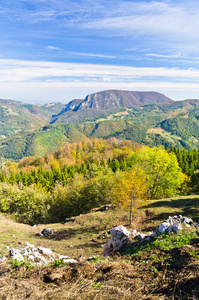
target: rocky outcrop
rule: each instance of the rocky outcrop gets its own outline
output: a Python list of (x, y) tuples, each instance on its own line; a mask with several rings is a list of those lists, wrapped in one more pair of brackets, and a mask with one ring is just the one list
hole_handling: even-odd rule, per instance
[(118, 251), (124, 247), (127, 243), (129, 241), (128, 237), (129, 238), (130, 233), (124, 226), (120, 225), (119, 226), (113, 227), (111, 230), (111, 240), (105, 245), (103, 253), (103, 256), (109, 256), (110, 254), (110, 252), (114, 252)]
[[(28, 242), (26, 242), (25, 247), (24, 247), (20, 249), (13, 248), (9, 251), (7, 256), (4, 256), (0, 258), (0, 263), (1, 263), (9, 258), (12, 260), (23, 262), (28, 262), (28, 260), (32, 264), (36, 266), (40, 266), (55, 262), (56, 260), (60, 260), (64, 263), (77, 263), (77, 260), (71, 258), (67, 256), (61, 255), (54, 253), (51, 249), (47, 248), (41, 247), (36, 248), (33, 244), (31, 244)], [(8, 250), (7, 246), (4, 250)]]
[(61, 110), (60, 114), (61, 114), (68, 111), (72, 110), (73, 111), (77, 110), (81, 102), (82, 104), (83, 100), (84, 99), (75, 99), (71, 101)]
[(145, 234), (144, 233), (140, 233), (135, 229), (130, 230), (128, 231), (124, 226), (120, 225), (112, 228), (110, 232), (111, 232), (111, 238), (104, 247), (103, 256), (110, 256), (112, 253), (120, 251), (124, 246), (126, 246), (129, 241), (129, 237), (132, 237), (142, 242), (148, 242), (155, 237), (168, 232), (176, 232), (180, 230), (183, 230), (182, 224), (187, 227), (191, 226), (198, 227), (199, 227), (199, 224), (195, 223), (192, 219), (178, 215), (180, 216), (172, 216), (174, 217), (169, 216), (169, 218), (159, 225), (159, 227), (153, 232), (149, 232)]

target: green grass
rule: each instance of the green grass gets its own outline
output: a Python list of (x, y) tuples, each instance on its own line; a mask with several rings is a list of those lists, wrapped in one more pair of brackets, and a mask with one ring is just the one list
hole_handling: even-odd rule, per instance
[[(130, 229), (136, 229), (139, 231), (153, 231), (170, 215), (182, 215), (193, 218), (194, 221), (199, 222), (199, 195), (191, 195), (193, 196), (179, 197), (149, 202), (148, 206), (134, 212), (133, 222), (132, 226), (129, 226), (129, 212), (121, 209), (110, 210), (103, 212), (91, 212), (87, 214), (76, 217), (76, 221), (63, 224), (59, 223), (38, 225), (34, 227), (25, 224), (17, 223), (8, 216), (0, 213), (0, 253), (5, 254), (5, 247), (9, 245), (9, 248), (16, 247), (23, 247), (27, 241), (36, 246), (43, 246), (63, 255), (67, 255), (72, 258), (95, 256), (94, 260), (99, 263), (102, 258), (103, 248), (110, 237), (110, 232), (107, 239), (100, 238), (104, 233), (108, 233), (113, 226), (118, 225), (122, 225)], [(160, 236), (150, 247), (158, 247), (160, 252), (163, 249), (169, 249), (171, 244), (172, 247), (177, 247), (189, 242), (190, 238), (185, 231), (183, 236), (169, 235), (163, 236), (164, 243)], [(34, 235), (40, 232), (46, 227), (51, 227), (54, 233), (53, 237), (38, 237)], [(146, 249), (147, 245), (143, 245), (133, 249), (131, 254), (137, 253), (141, 247)], [(160, 259), (156, 257), (155, 260)]]

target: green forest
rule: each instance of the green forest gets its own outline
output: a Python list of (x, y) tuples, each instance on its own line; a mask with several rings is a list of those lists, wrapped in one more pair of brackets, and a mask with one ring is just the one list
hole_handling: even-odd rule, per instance
[[(198, 192), (199, 188), (198, 182), (199, 156), (199, 151), (174, 148), (170, 148), (141, 146), (130, 141), (112, 138), (108, 140), (100, 139), (87, 139), (81, 142), (75, 143), (68, 143), (61, 147), (56, 151), (52, 153), (48, 153), (44, 156), (32, 157), (24, 158), (16, 162), (7, 161), (0, 174), (0, 211), (6, 213), (11, 214), (19, 221), (31, 224), (50, 222), (57, 222), (64, 221), (65, 218), (88, 212), (93, 208), (110, 203), (114, 203), (126, 206), (129, 195), (121, 196), (117, 190), (118, 182), (123, 182), (123, 186), (130, 186), (129, 193), (134, 192), (136, 200), (135, 208), (142, 204), (143, 198), (145, 205), (152, 199), (157, 199), (170, 197), (177, 194), (187, 194), (191, 192)], [(145, 188), (141, 198), (135, 191), (135, 183)]]

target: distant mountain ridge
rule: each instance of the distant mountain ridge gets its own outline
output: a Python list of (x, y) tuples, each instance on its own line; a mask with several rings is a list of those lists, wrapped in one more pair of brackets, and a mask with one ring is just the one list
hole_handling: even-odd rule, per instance
[[(102, 138), (107, 139), (115, 137), (118, 139), (126, 139), (141, 144), (152, 146), (162, 145), (166, 147), (185, 147), (188, 149), (199, 148), (199, 100), (194, 100), (175, 101), (166, 103), (152, 104), (141, 106), (136, 106), (129, 108), (121, 108), (115, 112), (109, 113), (102, 118), (96, 118), (92, 121), (67, 123), (50, 124), (32, 132), (19, 132), (7, 138), (0, 140), (0, 157), (17, 160), (29, 156), (43, 156), (47, 153), (55, 151), (66, 143), (77, 142), (90, 138)], [(92, 112), (98, 110), (80, 110), (74, 113), (71, 109), (68, 113), (73, 113), (76, 115), (83, 114), (88, 111)]]
[(87, 95), (84, 100), (79, 99), (75, 99), (69, 102), (62, 110), (57, 116), (55, 116), (51, 123), (78, 123), (84, 121), (90, 121), (99, 118), (107, 113), (115, 112), (120, 109), (126, 107), (142, 106), (151, 104), (166, 103), (170, 103), (174, 101), (163, 94), (156, 92), (142, 92), (136, 91), (114, 90), (107, 90)]
[(115, 107), (119, 108), (124, 107), (141, 106), (149, 104), (163, 103), (168, 102), (172, 102), (173, 100), (160, 93), (156, 92), (142, 92), (136, 91), (114, 90), (107, 90), (87, 95), (84, 100), (79, 99), (75, 99), (69, 102), (62, 111), (63, 112), (71, 110), (75, 111), (89, 109), (98, 109), (103, 110)]
[(66, 105), (59, 103), (54, 103), (43, 105), (39, 105), (27, 104), (11, 100), (0, 100), (0, 158), (19, 160), (23, 157), (43, 155), (55, 151), (67, 142), (78, 142), (88, 138), (102, 138), (107, 139), (115, 137), (119, 139), (126, 139), (141, 144), (152, 146), (162, 145), (166, 147), (185, 147), (188, 149), (199, 148), (199, 99), (192, 99), (180, 101), (174, 101), (160, 93), (152, 92), (135, 92), (111, 90), (88, 95), (84, 100), (80, 99), (75, 99)]
[(91, 94), (86, 97), (84, 101), (80, 103), (78, 110), (83, 109), (105, 109), (113, 107), (124, 107), (141, 106), (149, 104), (164, 103), (174, 101), (160, 93), (154, 92), (139, 92), (133, 91), (111, 90), (106, 90), (108, 91), (104, 91), (97, 93)]

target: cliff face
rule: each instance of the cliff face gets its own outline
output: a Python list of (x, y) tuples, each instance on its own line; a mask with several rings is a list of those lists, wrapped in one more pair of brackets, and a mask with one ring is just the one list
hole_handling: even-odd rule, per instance
[(109, 108), (115, 108), (125, 107), (140, 106), (150, 104), (162, 103), (174, 101), (164, 95), (160, 93), (154, 92), (137, 92), (131, 91), (111, 90), (104, 91), (95, 93), (87, 95), (84, 100), (80, 99), (75, 99), (71, 101), (64, 107), (60, 113), (61, 114), (70, 110), (75, 111), (83, 110), (88, 109), (94, 109), (105, 110)]
[(71, 101), (61, 110), (60, 114), (64, 112), (71, 111), (69, 110), (75, 111), (77, 107), (78, 107), (81, 102), (83, 102), (83, 99), (75, 99)]
[(100, 109), (102, 110), (113, 107), (125, 107), (140, 106), (150, 104), (162, 103), (174, 101), (164, 95), (156, 92), (136, 92), (132, 91), (110, 90), (106, 90), (108, 91), (104, 91), (88, 95), (79, 105), (76, 109), (76, 110), (87, 109)]

